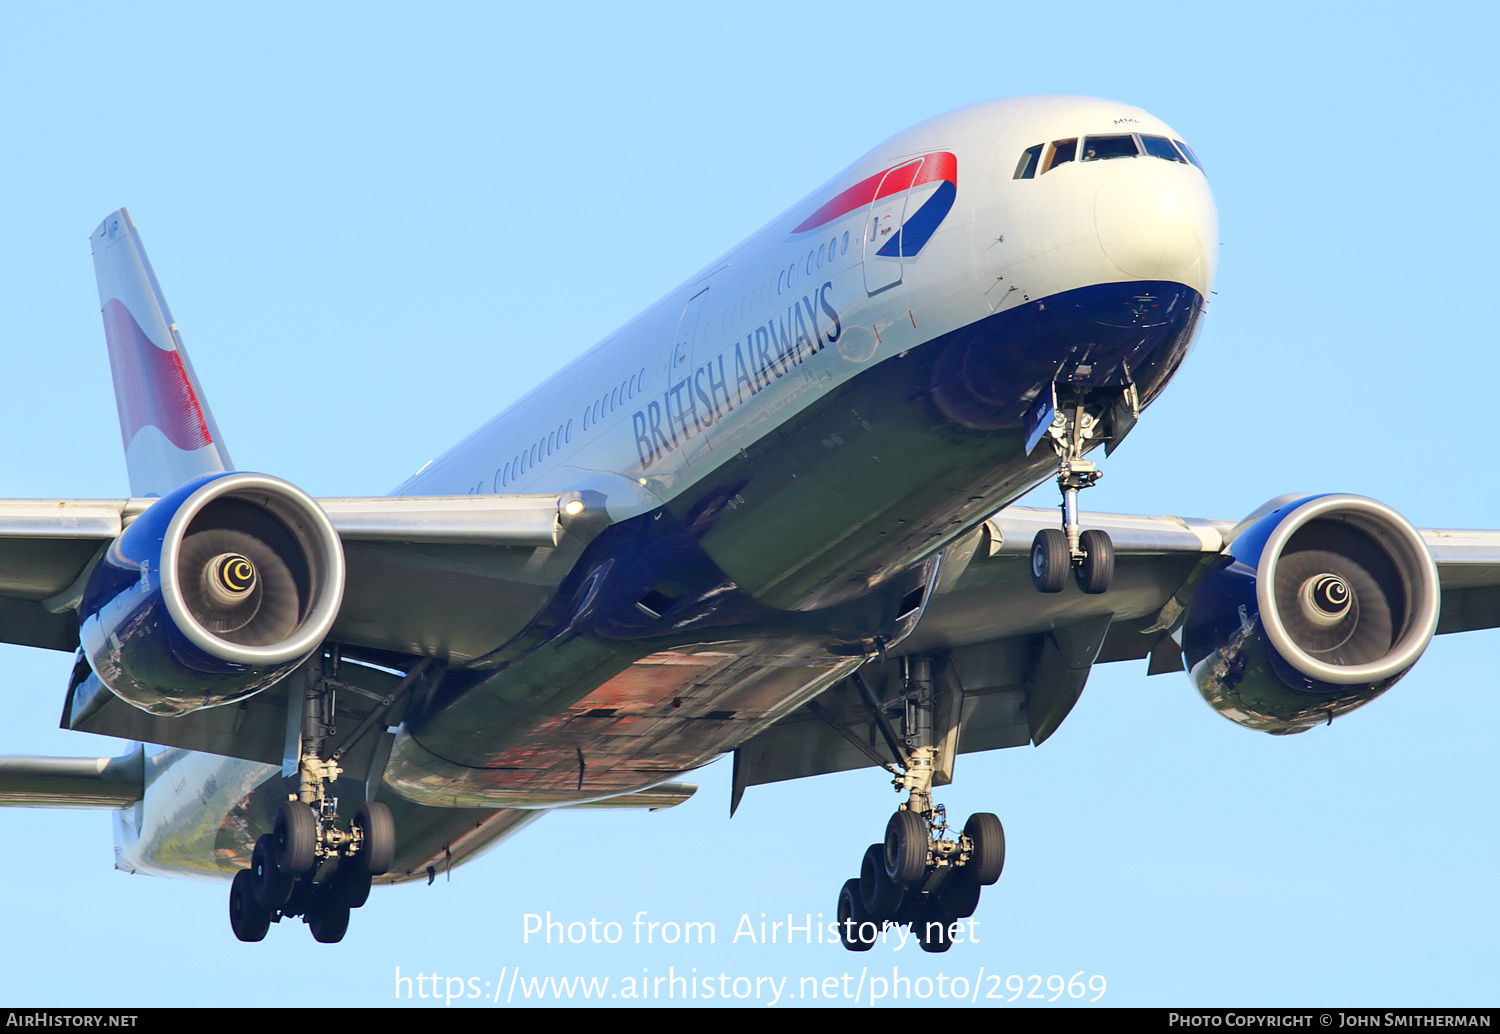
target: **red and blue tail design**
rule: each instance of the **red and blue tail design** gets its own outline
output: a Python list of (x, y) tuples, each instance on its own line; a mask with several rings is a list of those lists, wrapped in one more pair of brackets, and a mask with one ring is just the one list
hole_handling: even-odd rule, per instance
[(130, 215), (123, 207), (106, 218), (92, 235), (91, 242), (132, 496), (161, 496), (192, 477), (233, 468)]
[(909, 159), (881, 171), (845, 189), (825, 203), (793, 229), (794, 234), (809, 232), (882, 199), (913, 189), (912, 201), (916, 198), (916, 188), (935, 183), (936, 187), (905, 221), (899, 234), (893, 234), (876, 254), (891, 257), (915, 255), (927, 242), (950, 211), (956, 198), (957, 178), (956, 156), (949, 152), (936, 152), (913, 159)]

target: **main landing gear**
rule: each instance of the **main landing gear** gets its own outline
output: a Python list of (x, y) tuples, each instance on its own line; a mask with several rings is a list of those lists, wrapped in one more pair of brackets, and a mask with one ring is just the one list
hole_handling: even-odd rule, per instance
[(1059, 457), (1058, 485), (1062, 493), (1062, 528), (1043, 529), (1034, 536), (1030, 554), (1032, 579), (1036, 588), (1043, 593), (1056, 593), (1064, 588), (1070, 567), (1079, 588), (1085, 593), (1102, 594), (1110, 588), (1114, 570), (1114, 550), (1109, 535), (1101, 530), (1080, 531), (1077, 506), (1078, 492), (1095, 484), (1102, 475), (1095, 464), (1083, 457), (1085, 444), (1100, 433), (1100, 421), (1085, 410), (1082, 401), (1058, 408), (1046, 433)]
[(334, 731), (333, 686), (315, 676), (309, 679), (304, 706), (298, 792), (279, 806), (271, 833), (260, 836), (254, 846), (250, 868), (237, 873), (231, 886), (229, 906), (231, 926), (239, 941), (261, 941), (272, 922), (301, 915), (317, 942), (338, 943), (347, 931), (351, 909), (361, 907), (369, 896), (373, 878), (388, 872), (395, 859), (395, 826), (389, 807), (377, 801), (360, 805), (347, 829), (338, 827), (338, 800), (328, 792), (342, 771), (337, 762), (347, 743), (327, 761), (321, 757), (322, 744)]
[[(261, 941), (272, 922), (301, 915), (318, 942), (335, 943), (342, 939), (349, 923), (351, 909), (361, 907), (368, 898), (373, 878), (388, 871), (394, 856), (394, 824), (388, 806), (375, 801), (361, 805), (347, 832), (336, 828), (329, 813), (294, 798), (280, 805), (273, 833), (262, 835), (255, 844), (251, 867), (236, 874), (230, 892), (230, 921), (236, 937), (242, 941)], [(326, 872), (326, 878), (319, 882), (316, 878)]]
[(956, 836), (948, 824), (945, 806), (932, 804), (934, 766), (938, 752), (933, 736), (934, 691), (930, 658), (916, 656), (905, 660), (905, 736), (899, 739), (858, 671), (851, 677), (896, 758), (894, 786), (909, 796), (888, 821), (882, 843), (871, 844), (864, 853), (858, 878), (847, 880), (840, 890), (837, 906), (838, 936), (849, 951), (865, 951), (874, 945), (887, 925), (908, 925), (924, 951), (945, 952), (961, 934), (961, 922), (976, 911), (983, 887), (996, 883), (1003, 869), (1005, 856), (1004, 832), (998, 817), (989, 813), (974, 813)]

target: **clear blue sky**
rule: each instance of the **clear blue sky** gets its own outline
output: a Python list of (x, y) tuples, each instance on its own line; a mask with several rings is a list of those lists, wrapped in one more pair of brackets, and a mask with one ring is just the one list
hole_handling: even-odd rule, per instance
[[(1168, 120), (1203, 158), (1219, 204), (1223, 241), (1218, 292), (1196, 352), (1085, 500), (1092, 509), (1237, 517), (1282, 491), (1343, 490), (1383, 499), (1423, 526), (1496, 527), (1500, 498), (1491, 469), (1496, 211), (1492, 8), (1475, 5), (757, 4), (150, 7), (7, 5), (0, 12), (0, 195), (6, 204), (0, 331), (8, 387), (0, 416), (0, 496), (124, 496), (125, 474), (86, 236), (111, 209), (130, 206), (235, 460), (324, 495), (381, 493), (881, 139), (934, 113), (993, 96), (1064, 91), (1120, 98)], [(1415, 671), (1382, 699), (1329, 728), (1279, 740), (1238, 728), (1211, 712), (1183, 676), (1145, 677), (1143, 662), (1100, 668), (1061, 732), (1043, 746), (960, 758), (950, 814), (992, 809), (1006, 823), (1010, 861), (977, 913), (981, 942), (946, 954), (730, 943), (740, 916), (825, 914), (897, 800), (874, 771), (753, 789), (728, 821), (728, 761), (699, 772), (699, 796), (669, 813), (552, 815), (435, 886), (376, 890), (340, 946), (316, 946), (301, 923), (282, 924), (257, 946), (229, 934), (225, 887), (113, 873), (107, 815), (88, 812), (0, 811), (0, 1004), (393, 1004), (396, 971), (494, 981), (522, 966), (522, 975), (696, 975), (823, 977), (844, 974), (1105, 976), (1105, 1004), (1494, 1004), (1497, 945), (1494, 632), (1438, 639)], [(118, 745), (57, 730), (68, 657), (0, 647), (0, 753), (106, 754)], [(713, 947), (523, 945), (523, 914), (716, 922)]]

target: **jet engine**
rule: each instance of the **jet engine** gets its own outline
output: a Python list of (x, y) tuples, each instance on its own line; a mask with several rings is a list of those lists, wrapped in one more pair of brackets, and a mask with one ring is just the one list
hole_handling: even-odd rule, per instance
[(1183, 656), (1197, 689), (1216, 710), (1237, 723), (1274, 734), (1298, 733), (1369, 702), (1401, 678), (1421, 656), (1436, 630), (1440, 598), (1436, 568), (1418, 532), (1393, 509), (1372, 500), (1347, 494), (1297, 498), (1259, 517), (1232, 538), (1221, 559), (1203, 576), (1188, 607), (1182, 633)]
[(326, 515), (310, 497), (283, 481), (259, 473), (217, 473), (192, 480), (154, 502), (110, 545), (90, 575), (80, 606), (82, 648), (92, 669), (116, 696), (155, 715), (178, 715), (242, 699), (274, 684), (312, 654), (329, 632), (340, 606), (344, 583), (344, 560), (340, 540)]

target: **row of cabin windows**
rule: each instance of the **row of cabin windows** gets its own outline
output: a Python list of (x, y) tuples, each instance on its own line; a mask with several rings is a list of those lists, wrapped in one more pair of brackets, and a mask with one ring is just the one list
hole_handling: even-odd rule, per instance
[[(574, 421), (571, 419), (496, 471), (493, 490), (497, 492), (527, 473), (558, 449), (571, 442)], [(645, 368), (591, 404), (583, 413), (582, 430), (588, 430), (644, 388)]]
[(824, 265), (826, 249), (827, 260), (831, 262), (836, 254), (842, 255), (847, 252), (850, 234), (846, 231), (842, 238), (842, 250), (838, 250), (840, 242), (837, 236), (826, 245), (820, 245), (814, 261), (814, 255), (810, 250), (806, 264), (806, 271), (810, 276), (815, 268), (820, 268)]
[[(573, 421), (569, 421), (496, 472), (496, 491), (525, 474), (563, 444), (571, 441)], [(582, 430), (586, 431), (597, 424), (620, 405), (633, 398), (636, 392), (642, 389), (646, 370), (642, 370), (592, 404), (583, 413)], [(841, 239), (837, 235), (815, 253), (810, 251), (806, 263), (806, 272), (810, 275), (814, 268), (819, 268), (836, 257), (847, 253), (850, 235), (846, 230)], [(790, 288), (795, 269), (794, 265), (780, 274), (778, 285), (778, 294)], [(742, 306), (747, 307), (751, 299), (747, 298), (734, 311), (737, 316)]]
[[(826, 261), (832, 262), (834, 258), (847, 253), (850, 235), (846, 230), (841, 240), (837, 235), (825, 245), (821, 245), (816, 252), (810, 251), (805, 262), (805, 273), (810, 276), (815, 268), (821, 268)], [(795, 271), (795, 263), (778, 277), (777, 293), (781, 294), (792, 287)]]
[(618, 407), (633, 398), (635, 394), (643, 389), (646, 370), (643, 369), (587, 407), (583, 413), (582, 427), (585, 431), (597, 424)]
[[(806, 275), (811, 275), (814, 270), (847, 253), (850, 241), (850, 233), (846, 231), (840, 236), (836, 235), (826, 244), (821, 244), (816, 252), (810, 250), (804, 265)], [(721, 319), (721, 332), (727, 333), (731, 325), (737, 325), (748, 313), (764, 306), (769, 284), (766, 284), (723, 312)], [(775, 292), (780, 295), (791, 289), (795, 278), (795, 262), (779, 274)]]
[(495, 472), (493, 491), (498, 492), (536, 466), (564, 444), (570, 441), (574, 422), (570, 420), (560, 426)]
[(1013, 179), (1030, 179), (1039, 174), (1044, 174), (1062, 164), (1076, 160), (1090, 161), (1147, 156), (1202, 167), (1194, 152), (1183, 142), (1160, 136), (1130, 133), (1084, 136), (1080, 159), (1079, 137), (1055, 140), (1048, 144), (1038, 144), (1025, 150), (1020, 158)]

